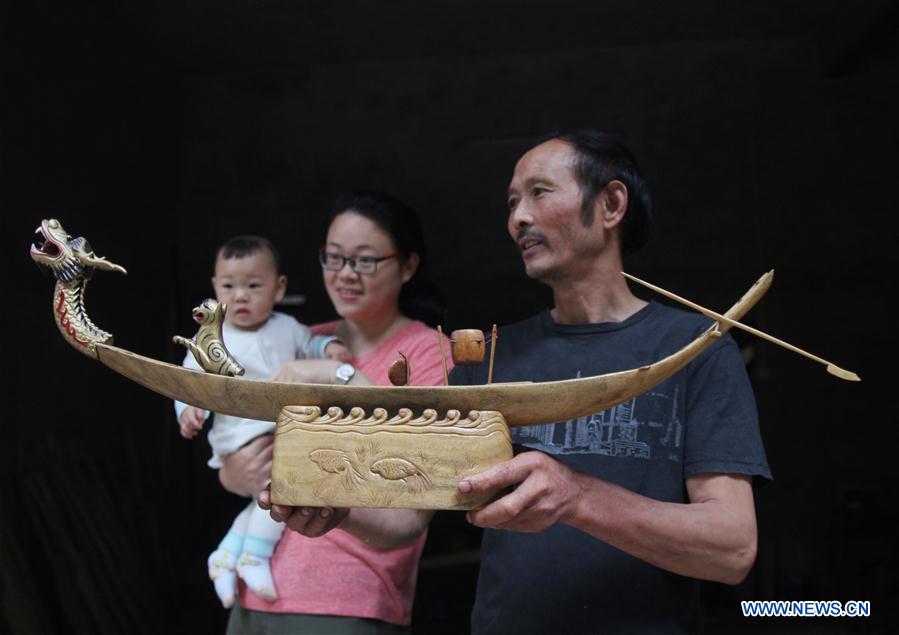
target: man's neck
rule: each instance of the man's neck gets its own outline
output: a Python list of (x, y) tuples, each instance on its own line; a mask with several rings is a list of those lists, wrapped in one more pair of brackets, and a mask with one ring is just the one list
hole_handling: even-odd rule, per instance
[(593, 271), (591, 275), (573, 280), (560, 281), (552, 285), (554, 297), (554, 307), (551, 313), (553, 320), (561, 324), (591, 324), (609, 322), (622, 322), (646, 306), (646, 302), (634, 296), (628, 287), (625, 279), (620, 272), (620, 262), (618, 266)]

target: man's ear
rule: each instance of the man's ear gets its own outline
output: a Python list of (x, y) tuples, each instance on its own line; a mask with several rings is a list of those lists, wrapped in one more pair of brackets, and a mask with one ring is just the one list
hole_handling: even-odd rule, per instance
[(282, 274), (277, 278), (276, 285), (277, 290), (276, 295), (276, 303), (281, 302), (285, 296), (287, 284), (287, 276)]
[(411, 279), (417, 270), (420, 263), (420, 256), (415, 252), (411, 252), (402, 266), (401, 272), (402, 274), (402, 282), (405, 283)]
[(623, 219), (627, 210), (628, 202), (628, 191), (626, 185), (618, 180), (612, 180), (605, 187), (598, 197), (596, 202), (597, 208), (595, 212), (605, 228), (610, 229), (619, 225)]

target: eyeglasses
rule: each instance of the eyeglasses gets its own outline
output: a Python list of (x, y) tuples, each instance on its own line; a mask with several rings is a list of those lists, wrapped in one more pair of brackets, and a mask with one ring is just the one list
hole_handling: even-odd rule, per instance
[(381, 257), (363, 256), (346, 257), (335, 253), (329, 252), (322, 248), (319, 252), (319, 259), (322, 267), (327, 270), (334, 271), (341, 271), (346, 264), (349, 263), (351, 270), (359, 274), (373, 275), (377, 272), (379, 263), (399, 256), (400, 254), (396, 252)]

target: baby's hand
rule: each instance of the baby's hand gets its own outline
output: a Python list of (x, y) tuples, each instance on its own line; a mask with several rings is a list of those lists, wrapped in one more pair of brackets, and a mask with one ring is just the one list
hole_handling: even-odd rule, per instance
[(206, 418), (206, 412), (202, 409), (191, 406), (188, 406), (181, 414), (179, 418), (180, 433), (184, 438), (189, 439), (194, 438), (202, 428)]
[(353, 356), (349, 349), (341, 342), (337, 340), (333, 340), (327, 344), (324, 350), (325, 358), (344, 362), (348, 362), (352, 360)]

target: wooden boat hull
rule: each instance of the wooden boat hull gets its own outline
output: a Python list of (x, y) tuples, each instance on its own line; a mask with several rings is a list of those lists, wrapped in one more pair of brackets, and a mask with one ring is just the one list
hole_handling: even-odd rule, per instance
[[(138, 355), (117, 347), (103, 344), (96, 345), (98, 359), (114, 371), (164, 396), (216, 412), (254, 419), (275, 421), (284, 406), (318, 406), (323, 412), (333, 405), (347, 411), (357, 406), (370, 413), (377, 407), (393, 412), (406, 407), (418, 415), (430, 408), (439, 412), (485, 410), (502, 412), (509, 426), (533, 425), (586, 416), (609, 408), (635, 397), (668, 378), (698, 356), (729, 328), (727, 324), (717, 323), (676, 353), (645, 367), (592, 377), (549, 382), (502, 384), (471, 386), (398, 387), (301, 384), (233, 378), (194, 371)], [(770, 285), (774, 274), (768, 272), (724, 315), (737, 321), (761, 298)]]

